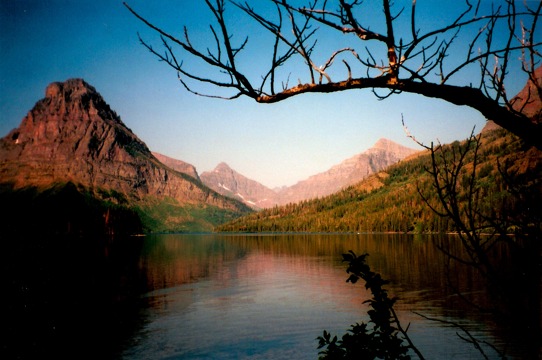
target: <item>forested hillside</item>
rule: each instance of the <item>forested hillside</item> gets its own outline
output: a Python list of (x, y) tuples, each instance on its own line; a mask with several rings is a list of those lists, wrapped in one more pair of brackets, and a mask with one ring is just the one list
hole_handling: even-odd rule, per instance
[[(326, 197), (269, 209), (254, 213), (218, 227), (216, 231), (237, 231), (258, 232), (263, 231), (286, 232), (443, 232), (455, 231), (453, 223), (446, 218), (438, 215), (427, 205), (421, 194), (434, 206), (437, 199), (433, 180), (427, 170), (431, 168), (431, 156), (428, 152), (399, 163), (357, 184), (335, 194)], [(524, 207), (527, 200), (533, 206), (540, 207), (542, 168), (542, 152), (534, 148), (524, 147), (521, 141), (501, 129), (496, 129), (483, 132), (480, 138), (480, 147), (477, 153), (476, 164), (476, 200), (482, 212), (497, 215), (503, 215), (517, 207), (520, 197)], [(469, 151), (459, 175), (458, 188), (458, 198), (465, 202), (460, 206), (468, 206), (466, 191), (469, 181), (466, 171), (474, 166), (474, 151)], [(464, 141), (447, 145), (443, 147), (447, 157), (464, 150), (468, 143)]]

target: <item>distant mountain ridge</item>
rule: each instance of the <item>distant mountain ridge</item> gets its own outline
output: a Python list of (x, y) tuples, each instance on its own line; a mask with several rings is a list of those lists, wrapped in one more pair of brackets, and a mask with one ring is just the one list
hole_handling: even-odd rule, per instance
[(229, 167), (226, 163), (220, 163), (213, 171), (201, 173), (200, 177), (203, 183), (212, 189), (226, 196), (235, 198), (255, 208), (263, 208), (270, 207), (276, 204), (277, 193), (258, 182), (245, 177)]
[(283, 204), (325, 196), (338, 191), (347, 186), (354, 184), (371, 175), (376, 173), (419, 151), (397, 144), (390, 140), (382, 138), (377, 141), (371, 148), (363, 152), (343, 161), (324, 172), (312, 176), (290, 187), (282, 189), (279, 193), (279, 204)]
[(212, 172), (205, 172), (200, 175), (202, 182), (212, 189), (224, 195), (236, 198), (255, 208), (267, 208), (277, 205), (292, 203), (328, 195), (338, 191), (345, 187), (354, 184), (418, 151), (401, 145), (387, 139), (379, 139), (374, 146), (362, 153), (356, 155), (334, 166), (326, 171), (312, 176), (289, 187), (284, 187), (274, 190), (268, 188), (263, 185), (240, 174), (224, 163), (219, 164)]
[[(0, 183), (3, 194), (33, 187), (38, 193), (52, 187), (58, 187), (64, 184), (75, 184), (76, 191), (83, 192), (101, 201), (137, 210), (150, 227), (162, 231), (180, 231), (190, 229), (211, 230), (216, 223), (216, 219), (210, 221), (206, 214), (219, 212), (225, 216), (237, 216), (248, 211), (247, 207), (241, 203), (218, 194), (202, 184), (198, 179), (180, 172), (163, 164), (152, 154), (146, 145), (128, 128), (94, 88), (81, 79), (71, 79), (64, 82), (51, 83), (46, 89), (44, 98), (38, 102), (22, 121), (19, 127), (0, 140)], [(168, 213), (158, 209), (166, 204), (173, 208)]]
[[(270, 208), (238, 218), (229, 223), (219, 225), (217, 231), (250, 232), (380, 232), (443, 233), (458, 231), (454, 223), (448, 218), (441, 217), (430, 208), (419, 194), (420, 188), (428, 199), (437, 199), (432, 177), (426, 170), (431, 167), (431, 154), (426, 151), (393, 165), (380, 172), (330, 195), (294, 204)], [(502, 214), (516, 208), (518, 199), (523, 199), (529, 206), (522, 206), (521, 211), (531, 212), (538, 219), (541, 212), (542, 166), (542, 152), (534, 147), (525, 147), (521, 140), (502, 129), (487, 130), (482, 133), (477, 168), (482, 170), (477, 172), (477, 180), (481, 185), (477, 206), (489, 213)], [(515, 177), (513, 181), (523, 185), (521, 195), (512, 192), (503, 183), (499, 162), (508, 164), (507, 171)], [(465, 201), (468, 188), (463, 184), (458, 185), (459, 198)], [(466, 168), (473, 168), (474, 156), (472, 151), (464, 160)], [(443, 145), (450, 153), (453, 146), (466, 146), (466, 140), (452, 145)]]
[[(288, 206), (281, 206), (247, 215), (218, 227), (217, 231), (280, 232), (386, 232), (441, 233), (458, 231), (457, 225), (448, 217), (434, 212), (425, 200), (438, 199), (432, 174), (426, 170), (432, 168), (432, 157), (430, 151), (422, 151), (359, 182), (327, 196)], [(476, 216), (485, 221), (491, 217), (491, 225), (503, 226), (500, 221), (509, 222), (510, 227), (507, 231), (514, 232), (521, 223), (528, 228), (539, 225), (542, 211), (542, 151), (534, 146), (527, 146), (525, 142), (488, 119), (479, 136), (480, 145), (460, 159), (464, 169), (478, 169), (474, 174), (477, 191), (472, 194), (471, 181), (458, 181), (454, 189), (458, 193), (459, 207), (475, 209)], [(542, 122), (542, 100), (537, 94), (532, 80), (528, 80), (526, 85), (514, 98), (514, 105), (533, 122)], [(467, 141), (443, 145), (443, 151), (448, 154), (462, 152), (458, 148), (470, 146)], [(458, 159), (443, 166), (441, 162), (439, 176), (456, 169)], [(542, 66), (534, 72), (537, 79), (542, 79)]]

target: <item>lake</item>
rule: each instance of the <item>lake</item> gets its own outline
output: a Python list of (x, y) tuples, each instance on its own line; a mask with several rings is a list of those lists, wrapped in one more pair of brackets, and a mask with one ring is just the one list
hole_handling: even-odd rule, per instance
[[(3, 351), (16, 353), (21, 359), (52, 353), (58, 358), (145, 359), (316, 359), (318, 354), (316, 338), (325, 330), (340, 336), (354, 323), (368, 320), (366, 300), (370, 297), (363, 284), (346, 283), (347, 276), (341, 254), (351, 250), (359, 254), (369, 253), (368, 262), (372, 269), (391, 281), (387, 287), (390, 294), (400, 299), (396, 305), (402, 323), (417, 346), (428, 359), (481, 359), (481, 355), (472, 345), (457, 336), (466, 334), (449, 323), (458, 323), (480, 341), (489, 343), (506, 352), (509, 358), (537, 358), (540, 350), (539, 334), (530, 339), (533, 329), (519, 329), (496, 317), (477, 310), (469, 301), (488, 309), (499, 301), (484, 287), (484, 281), (469, 268), (447, 264), (446, 258), (436, 245), (444, 242), (449, 246), (461, 248), (453, 236), (423, 236), (388, 234), (197, 234), (166, 234), (92, 243), (71, 240), (33, 241), (32, 246), (11, 248), (4, 274), (11, 274), (5, 284), (12, 297), (8, 303), (8, 336), (4, 337)], [(499, 358), (498, 353), (489, 346), (482, 345), (488, 358)], [(462, 291), (459, 297), (451, 286)]]

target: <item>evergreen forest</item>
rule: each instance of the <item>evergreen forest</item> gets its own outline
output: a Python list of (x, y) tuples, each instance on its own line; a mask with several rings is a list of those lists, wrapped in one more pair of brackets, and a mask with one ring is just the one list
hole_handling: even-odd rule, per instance
[[(275, 207), (253, 213), (217, 227), (216, 231), (247, 232), (390, 232), (413, 233), (442, 233), (455, 232), (454, 222), (445, 216), (440, 216), (434, 209), (438, 208), (435, 182), (430, 173), (432, 163), (431, 152), (427, 150), (414, 155), (387, 169), (339, 192), (329, 196)], [(459, 152), (466, 154), (458, 171), (457, 198), (465, 203), (475, 201), (481, 213), (496, 218), (505, 218), (520, 207), (529, 207), (530, 213), (542, 213), (540, 208), (542, 164), (540, 151), (526, 146), (516, 137), (499, 128), (494, 130), (484, 131), (478, 136), (479, 144), (477, 151), (465, 147), (472, 147), (472, 142), (465, 140), (441, 146), (441, 152), (446, 155), (441, 160), (449, 158)], [(467, 195), (473, 180), (476, 196)], [(470, 177), (473, 167), (476, 167), (474, 180)], [(510, 233), (514, 232), (514, 225), (508, 225)]]

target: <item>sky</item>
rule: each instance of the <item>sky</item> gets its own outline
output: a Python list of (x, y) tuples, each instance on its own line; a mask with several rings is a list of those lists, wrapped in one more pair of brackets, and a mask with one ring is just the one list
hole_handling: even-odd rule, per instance
[[(221, 162), (225, 162), (238, 172), (269, 187), (288, 186), (331, 167), (369, 148), (382, 137), (410, 147), (418, 147), (406, 134), (401, 121), (403, 116), (410, 133), (423, 142), (440, 141), (444, 143), (465, 139), (474, 127), (480, 131), (486, 120), (474, 110), (411, 94), (402, 94), (380, 101), (368, 90), (355, 90), (329, 94), (301, 95), (276, 104), (259, 104), (248, 98), (241, 98), (231, 101), (197, 96), (186, 91), (178, 81), (176, 72), (160, 61), (139, 43), (138, 33), (161, 52), (160, 39), (125, 8), (120, 0), (0, 0), (0, 136), (4, 136), (19, 125), (25, 115), (44, 94), (48, 83), (81, 77), (96, 89), (129, 127), (151, 150), (193, 164), (199, 173), (210, 171)], [(209, 28), (212, 19), (203, 1), (161, 1), (127, 0), (128, 4), (142, 15), (180, 38), (185, 24), (194, 45), (204, 50), (213, 46)], [(251, 79), (259, 79), (261, 69), (269, 62), (269, 43), (264, 31), (230, 5), (226, 12), (229, 23), (235, 25), (232, 41), (240, 44), (248, 34), (249, 41), (240, 64)], [(429, 26), (435, 26), (454, 13), (457, 2), (418, 0), (418, 16)], [(321, 55), (346, 44), (363, 49), (365, 45), (349, 38), (329, 36), (324, 33), (320, 36)], [(210, 74), (210, 69), (179, 55), (190, 69), (200, 74)], [(513, 93), (519, 91), (526, 79), (518, 74), (513, 74), (509, 90)], [(467, 71), (455, 80), (459, 83), (468, 82), (473, 74)], [(290, 81), (295, 81), (302, 69), (298, 64), (291, 71)], [(213, 89), (202, 88), (205, 93), (213, 93)], [(262, 0), (249, 2), (261, 6)], [(323, 55), (319, 59), (323, 63), (327, 57)]]

